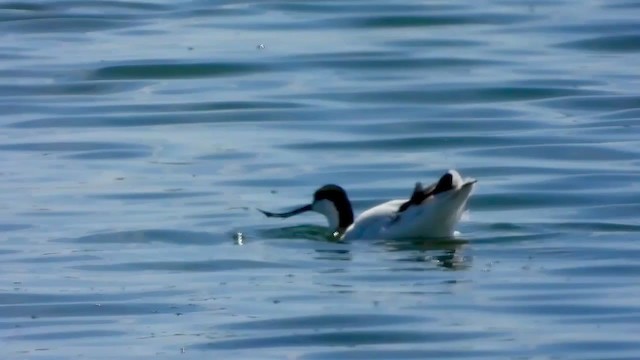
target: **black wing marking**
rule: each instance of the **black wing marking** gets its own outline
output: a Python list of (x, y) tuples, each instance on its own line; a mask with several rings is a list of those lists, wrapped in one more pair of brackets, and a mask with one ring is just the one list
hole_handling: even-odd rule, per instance
[(406, 210), (413, 205), (419, 205), (427, 198), (431, 195), (433, 191), (436, 187), (436, 183), (432, 184), (425, 189), (423, 188), (421, 183), (419, 181), (415, 186), (412, 194), (409, 200), (402, 204), (398, 210), (398, 214)]
[(417, 182), (415, 186), (412, 194), (409, 200), (403, 203), (398, 209), (395, 215), (391, 221), (391, 224), (397, 222), (400, 218), (401, 213), (408, 209), (411, 205), (418, 205), (422, 203), (429, 195), (425, 195), (431, 192), (435, 189), (436, 185), (435, 183), (431, 185), (425, 189), (423, 188), (421, 183)]
[(427, 199), (431, 196), (440, 193), (453, 189), (453, 176), (449, 173), (445, 173), (439, 180), (439, 181), (430, 185), (426, 188), (423, 188), (420, 182), (416, 183), (414, 190), (409, 200), (400, 206), (397, 212), (399, 214), (407, 209), (413, 205), (420, 205)]

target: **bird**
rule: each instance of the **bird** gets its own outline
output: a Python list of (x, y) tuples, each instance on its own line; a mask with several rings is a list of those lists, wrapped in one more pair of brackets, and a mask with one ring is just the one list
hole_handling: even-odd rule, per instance
[(391, 200), (368, 209), (355, 218), (347, 192), (340, 185), (328, 184), (321, 187), (314, 192), (312, 203), (297, 208), (288, 212), (278, 213), (257, 209), (267, 217), (286, 218), (311, 211), (324, 215), (328, 222), (329, 229), (334, 236), (345, 241), (361, 239), (382, 240), (414, 239), (419, 238), (454, 238), (455, 227), (466, 208), (469, 199), (477, 181), (473, 178), (462, 178), (459, 172), (452, 169), (440, 177), (438, 181), (426, 187), (419, 182), (415, 184), (412, 194), (408, 199)]

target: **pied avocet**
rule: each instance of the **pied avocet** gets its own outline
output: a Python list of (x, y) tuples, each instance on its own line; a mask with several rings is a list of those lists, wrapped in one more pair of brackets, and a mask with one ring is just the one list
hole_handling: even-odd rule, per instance
[(354, 220), (353, 210), (346, 191), (340, 186), (332, 184), (322, 186), (314, 194), (314, 199), (312, 203), (285, 213), (275, 213), (257, 209), (269, 217), (287, 218), (308, 211), (318, 212), (327, 218), (330, 230), (337, 236), (344, 240), (363, 239), (439, 238), (444, 237), (452, 237), (454, 233), (454, 228), (461, 216), (477, 180), (470, 178), (463, 179), (457, 171), (451, 169), (437, 181), (424, 189), (418, 181), (410, 198), (403, 200), (392, 200), (376, 206), (365, 211)]

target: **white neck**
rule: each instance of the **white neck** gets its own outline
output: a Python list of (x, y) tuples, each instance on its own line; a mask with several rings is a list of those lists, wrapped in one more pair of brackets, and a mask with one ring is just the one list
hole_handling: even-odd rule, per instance
[(339, 225), (339, 214), (333, 202), (329, 200), (324, 199), (314, 202), (312, 206), (314, 211), (319, 213), (325, 216), (329, 224), (329, 228), (333, 231), (337, 230)]

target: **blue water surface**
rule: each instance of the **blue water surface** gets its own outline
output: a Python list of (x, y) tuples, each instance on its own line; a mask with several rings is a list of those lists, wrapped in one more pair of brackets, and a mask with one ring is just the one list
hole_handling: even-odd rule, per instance
[[(204, 1), (21, 0), (0, 2), (0, 331), (2, 359), (142, 358), (327, 359), (636, 359), (640, 357), (640, 184), (640, 4), (633, 0), (482, 1)], [(322, 217), (310, 214), (286, 220), (264, 218), (255, 208), (278, 210), (309, 202), (316, 187), (331, 182), (347, 188), (357, 213), (384, 200), (408, 196), (417, 180), (428, 184), (451, 167), (479, 180), (456, 241), (362, 241), (346, 243), (327, 240)]]

